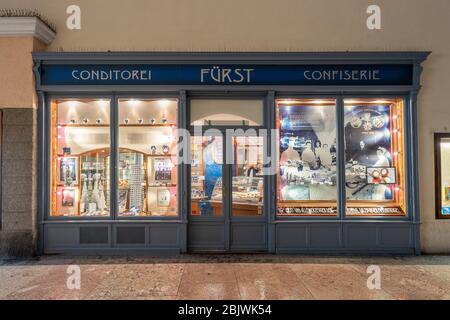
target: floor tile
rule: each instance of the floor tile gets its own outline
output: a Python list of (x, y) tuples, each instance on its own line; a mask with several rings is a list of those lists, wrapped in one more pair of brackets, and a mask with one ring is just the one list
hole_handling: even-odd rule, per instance
[[(379, 265), (381, 273), (381, 285), (382, 289), (391, 295), (395, 299), (419, 300), (426, 299), (450, 299), (450, 289), (449, 282), (438, 277), (421, 266), (407, 265)], [(361, 272), (365, 270), (363, 266), (355, 266), (355, 268), (359, 269)]]
[(90, 292), (87, 298), (98, 299), (114, 299), (124, 296), (130, 297), (169, 296), (176, 296), (183, 271), (183, 264), (169, 264), (165, 265), (157, 264), (119, 264), (117, 265), (111, 265), (103, 267), (101, 280), (97, 286)]
[(311, 294), (293, 271), (287, 264), (279, 263), (244, 263), (236, 265), (236, 275), (242, 299), (311, 299), (314, 297)]
[[(375, 257), (344, 257), (289, 255), (201, 255), (197, 254), (171, 257), (146, 257), (123, 256), (117, 257), (87, 256), (47, 256), (31, 259), (19, 259), (0, 260), (0, 299), (137, 299), (141, 300), (168, 299), (198, 299), (202, 300), (215, 299), (450, 299), (450, 256)], [(371, 290), (367, 289), (367, 268), (370, 264), (381, 267), (381, 290)], [(67, 266), (77, 264), (81, 271), (81, 290), (70, 290), (67, 286)]]
[(236, 268), (234, 264), (222, 263), (186, 263), (184, 270), (182, 280), (186, 282), (203, 283), (211, 283), (236, 282), (236, 277), (235, 272)]
[(91, 291), (97, 284), (99, 279), (94, 274), (84, 273), (81, 270), (80, 289), (71, 289), (68, 285), (68, 280), (70, 276), (67, 272), (67, 265), (50, 266), (48, 271), (40, 276), (35, 278), (19, 289), (13, 291), (6, 297), (9, 299), (24, 299), (39, 300), (41, 299), (50, 300), (80, 299)]
[(185, 300), (185, 299), (194, 300), (236, 300), (241, 298), (238, 287), (237, 282), (209, 282), (195, 283), (187, 281), (182, 281), (179, 288), (178, 295), (178, 299)]
[(347, 300), (372, 299), (393, 299), (390, 295), (383, 290), (370, 290), (367, 286), (367, 279), (369, 275), (366, 278), (351, 265), (343, 264), (338, 265), (332, 264), (290, 264), (290, 268), (295, 272), (297, 276), (311, 293), (315, 299), (343, 299)]

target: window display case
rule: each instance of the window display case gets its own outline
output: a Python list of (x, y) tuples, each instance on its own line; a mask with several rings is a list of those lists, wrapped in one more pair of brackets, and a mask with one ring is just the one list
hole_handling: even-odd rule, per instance
[(436, 219), (450, 219), (450, 133), (435, 133), (434, 137), (435, 149), (435, 181), (436, 185), (435, 190), (435, 197)]
[(51, 135), (52, 139), (51, 152), (51, 207), (50, 216), (83, 217), (98, 217), (110, 215), (110, 211), (109, 130), (109, 101), (96, 99), (61, 99), (52, 101), (51, 106)]
[(345, 146), (345, 181), (347, 205), (346, 214), (350, 216), (390, 216), (402, 216), (406, 214), (404, 165), (404, 147), (403, 112), (404, 104), (402, 99), (344, 99), (344, 124)]
[(337, 210), (336, 163), (336, 109), (334, 100), (290, 99), (277, 100), (277, 125), (279, 132), (279, 142), (278, 157), (279, 161), (278, 180), (278, 215), (288, 216), (297, 215), (336, 215)]
[(119, 196), (118, 201), (119, 213), (123, 216), (138, 216), (169, 215), (176, 214), (176, 203), (172, 197), (176, 198), (176, 182), (172, 179), (174, 167), (171, 156), (157, 155), (148, 155), (134, 151), (121, 149), (119, 161), (119, 184), (118, 188)]
[(177, 160), (175, 155), (177, 122), (177, 99), (147, 99), (143, 100), (129, 99), (119, 99), (119, 148), (118, 197), (119, 217), (174, 216), (178, 215), (177, 184)]
[(278, 214), (282, 216), (303, 215), (329, 215), (333, 216), (337, 214), (337, 152), (337, 125), (341, 126), (345, 145), (345, 190), (339, 190), (346, 193), (346, 216), (404, 216), (406, 212), (404, 162), (403, 99), (344, 99), (344, 123), (337, 124), (335, 101), (323, 99), (283, 99), (277, 101), (277, 126), (279, 131)]
[(55, 215), (72, 216), (109, 216), (110, 212), (110, 197), (109, 153), (106, 149), (90, 151), (76, 156), (63, 155), (59, 157), (60, 166), (57, 172), (61, 172), (59, 181), (56, 185), (56, 200), (53, 204)]
[(100, 150), (94, 150), (80, 155), (80, 182), (81, 186), (80, 207), (80, 216), (108, 216), (110, 211), (110, 191), (110, 173), (109, 169), (110, 165), (110, 159), (109, 152), (104, 149)]
[[(61, 99), (52, 101), (52, 143), (51, 148), (52, 168), (51, 175), (52, 187), (51, 216), (86, 217), (106, 217), (111, 215), (110, 151), (109, 100), (91, 99)], [(127, 217), (150, 216), (177, 216), (177, 162), (174, 155), (176, 146), (175, 140), (177, 125), (177, 100), (158, 99), (144, 100), (127, 99), (119, 101), (119, 145), (117, 179), (118, 183), (113, 189), (117, 190), (117, 199), (118, 215)]]

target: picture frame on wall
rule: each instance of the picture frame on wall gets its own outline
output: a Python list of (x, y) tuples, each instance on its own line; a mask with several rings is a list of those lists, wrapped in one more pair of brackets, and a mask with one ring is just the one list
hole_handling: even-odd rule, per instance
[(69, 156), (71, 157), (64, 156), (66, 157), (61, 157), (59, 160), (59, 171), (58, 169), (59, 177), (59, 182), (65, 186), (70, 186), (79, 184), (78, 183), (78, 159), (77, 157)]
[(157, 192), (157, 199), (158, 207), (168, 207), (170, 206), (170, 202), (171, 196), (170, 191), (167, 189), (159, 189)]
[(79, 213), (79, 208), (78, 189), (75, 187), (59, 187), (57, 192), (58, 210), (58, 215), (67, 216), (77, 216)]
[(119, 212), (124, 212), (127, 210), (128, 202), (128, 190), (126, 189), (119, 189), (118, 196), (118, 202)]
[(164, 157), (162, 158), (156, 158), (153, 160), (153, 164), (154, 178), (155, 182), (167, 182), (171, 181), (172, 177), (172, 171), (173, 165), (171, 160), (170, 157)]
[(74, 188), (64, 188), (62, 192), (61, 206), (64, 207), (73, 207), (75, 206), (76, 198), (76, 189)]

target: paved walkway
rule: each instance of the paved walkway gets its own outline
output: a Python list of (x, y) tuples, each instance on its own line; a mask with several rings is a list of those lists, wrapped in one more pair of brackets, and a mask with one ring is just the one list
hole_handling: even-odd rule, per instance
[[(174, 257), (85, 257), (49, 256), (28, 260), (0, 260), (0, 299), (258, 299), (450, 299), (450, 256), (388, 257), (329, 257), (254, 255), (185, 255)], [(68, 290), (67, 285), (67, 269), (69, 265), (79, 265), (81, 273), (81, 288), (77, 290)], [(378, 265), (381, 271), (381, 289), (369, 290), (367, 286), (367, 269), (368, 265)]]

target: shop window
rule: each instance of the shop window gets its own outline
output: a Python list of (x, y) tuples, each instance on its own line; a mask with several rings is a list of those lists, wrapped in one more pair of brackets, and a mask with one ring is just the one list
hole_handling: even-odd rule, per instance
[(175, 150), (176, 146), (177, 112), (177, 99), (148, 99), (144, 100), (130, 99), (119, 99), (119, 159), (118, 182), (118, 200), (119, 216), (174, 216), (178, 215), (177, 180), (177, 171)]
[(51, 107), (51, 201), (50, 216), (56, 216), (85, 217), (90, 216), (110, 216), (110, 176), (109, 172), (110, 152), (110, 129), (109, 125), (110, 115), (110, 100), (87, 99), (67, 100), (52, 100)]
[(336, 107), (335, 100), (323, 99), (306, 99), (302, 100), (290, 99), (281, 99), (276, 101), (277, 113), (277, 127), (279, 134), (279, 141), (278, 156), (279, 162), (278, 175), (278, 196), (277, 211), (279, 216), (301, 216), (308, 215), (335, 216), (337, 212), (336, 159)]
[(404, 117), (404, 102), (400, 99), (344, 99), (344, 108), (345, 159), (346, 163), (345, 178), (347, 206), (346, 212), (347, 216), (402, 216), (406, 214), (405, 203), (405, 167), (404, 133), (403, 127)]
[(439, 219), (450, 219), (450, 133), (435, 133), (435, 160), (436, 166), (435, 171), (436, 188), (435, 192), (436, 196), (436, 217)]
[(219, 99), (215, 100), (207, 99), (193, 99), (190, 104), (191, 105), (190, 109), (191, 125), (196, 126), (204, 126), (208, 125), (217, 126), (225, 125), (234, 126), (259, 126), (263, 125), (263, 101), (250, 99), (246, 100), (237, 100)]

